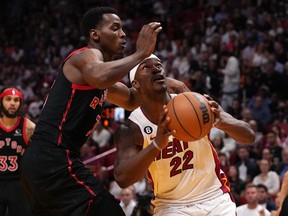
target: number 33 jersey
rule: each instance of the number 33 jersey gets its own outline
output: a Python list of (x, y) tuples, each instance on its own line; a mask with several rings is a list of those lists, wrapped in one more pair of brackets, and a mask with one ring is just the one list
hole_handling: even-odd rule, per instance
[(20, 179), (20, 171), (19, 169), (22, 156), (27, 146), (28, 142), (25, 131), (26, 127), (26, 118), (19, 116), (17, 122), (14, 127), (7, 129), (0, 121), (0, 180), (5, 180)]
[[(191, 142), (186, 142), (178, 140), (171, 136), (168, 144), (158, 155), (149, 167), (147, 175), (148, 178), (152, 184), (153, 191), (155, 196), (152, 202), (155, 206), (170, 205), (191, 205), (213, 199), (225, 192), (230, 192), (230, 186), (225, 175), (221, 169), (217, 154), (207, 136), (199, 140)], [(144, 139), (143, 148), (145, 148), (151, 144), (156, 135), (157, 130), (157, 126), (148, 120), (142, 112), (140, 108), (135, 109), (128, 118), (139, 126)]]

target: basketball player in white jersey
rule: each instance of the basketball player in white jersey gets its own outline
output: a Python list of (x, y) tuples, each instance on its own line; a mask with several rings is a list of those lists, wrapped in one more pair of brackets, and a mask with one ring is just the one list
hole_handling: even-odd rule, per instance
[[(169, 121), (166, 105), (173, 95), (168, 94), (165, 79), (165, 74), (161, 62), (157, 56), (151, 55), (130, 71), (130, 78), (132, 85), (137, 91), (141, 98), (142, 105), (131, 113), (125, 125), (120, 127), (119, 131), (115, 135), (115, 142), (117, 149), (117, 158), (115, 164), (115, 178), (118, 184), (123, 188), (127, 187), (138, 181), (146, 174), (147, 178), (151, 181), (154, 194), (152, 204), (155, 206), (154, 211), (154, 216), (180, 216), (185, 215), (206, 216), (236, 216), (236, 206), (230, 193), (229, 183), (225, 175), (220, 169), (219, 160), (216, 152), (207, 136), (199, 140), (192, 142), (184, 142), (173, 137), (174, 131), (169, 131), (166, 127)], [(211, 108), (217, 119), (214, 126), (224, 131), (239, 143), (246, 144), (252, 143), (255, 137), (254, 133), (248, 124), (243, 121), (237, 120), (227, 113), (214, 101), (207, 95)]]

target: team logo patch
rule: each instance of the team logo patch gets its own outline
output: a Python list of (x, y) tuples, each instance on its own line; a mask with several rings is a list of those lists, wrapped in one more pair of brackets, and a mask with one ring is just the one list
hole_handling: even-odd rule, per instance
[(20, 129), (16, 129), (15, 132), (14, 136), (22, 136), (22, 130)]
[(144, 128), (144, 132), (147, 134), (151, 134), (153, 131), (152, 127), (151, 126), (147, 126)]

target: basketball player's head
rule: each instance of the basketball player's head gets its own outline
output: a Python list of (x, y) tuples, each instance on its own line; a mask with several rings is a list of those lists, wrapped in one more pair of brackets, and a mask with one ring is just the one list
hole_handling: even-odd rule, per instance
[(81, 28), (83, 33), (85, 37), (89, 38), (90, 34), (93, 29), (97, 29), (101, 23), (105, 19), (104, 14), (113, 14), (117, 15), (118, 14), (117, 10), (111, 7), (96, 7), (88, 10), (83, 16), (81, 22)]
[[(146, 90), (149, 89), (153, 89), (153, 87), (167, 91), (167, 88), (165, 79), (166, 75), (162, 65), (161, 61), (156, 55), (152, 54), (150, 56), (146, 58), (137, 65), (130, 71), (129, 75), (130, 81), (132, 85), (135, 89), (138, 89), (146, 87), (145, 91)], [(162, 87), (164, 86), (165, 88)]]
[(2, 90), (0, 94), (0, 105), (1, 117), (5, 116), (9, 118), (16, 118), (19, 114), (19, 110), (21, 106), (22, 100), (23, 99), (22, 92), (15, 88), (6, 88)]

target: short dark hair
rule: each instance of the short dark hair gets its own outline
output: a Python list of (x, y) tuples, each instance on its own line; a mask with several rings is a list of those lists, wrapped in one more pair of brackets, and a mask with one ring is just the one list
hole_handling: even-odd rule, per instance
[(96, 7), (88, 10), (83, 16), (81, 22), (81, 30), (85, 37), (88, 37), (89, 35), (89, 31), (97, 26), (103, 19), (103, 14), (109, 13), (118, 15), (118, 13), (116, 9), (111, 7)]
[(262, 184), (258, 184), (257, 187), (258, 188), (260, 189), (261, 188), (265, 190), (265, 192), (269, 193), (268, 192), (268, 189), (266, 185)]

